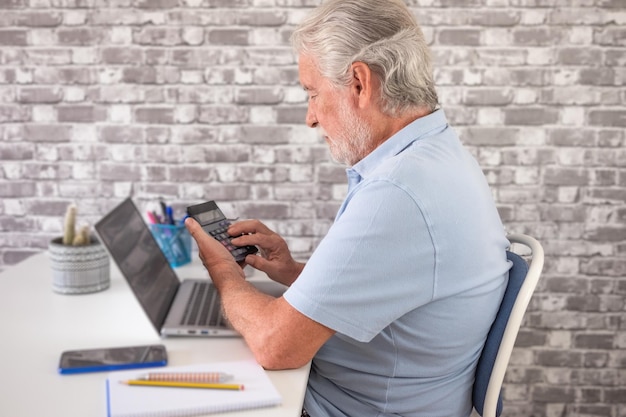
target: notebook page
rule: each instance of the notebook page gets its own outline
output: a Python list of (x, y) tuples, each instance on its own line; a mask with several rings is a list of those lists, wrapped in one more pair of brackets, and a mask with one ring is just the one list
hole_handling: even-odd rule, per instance
[(146, 373), (146, 370), (123, 371), (109, 373), (107, 380), (107, 416), (112, 417), (145, 417), (156, 416), (163, 417), (196, 416), (206, 414), (274, 406), (281, 404), (282, 400), (280, 395), (261, 366), (254, 361), (243, 361), (223, 362), (174, 367), (160, 368), (159, 372), (223, 372), (233, 376), (232, 383), (244, 384), (244, 390), (228, 390), (161, 387), (131, 386), (120, 383), (120, 381), (135, 379)]

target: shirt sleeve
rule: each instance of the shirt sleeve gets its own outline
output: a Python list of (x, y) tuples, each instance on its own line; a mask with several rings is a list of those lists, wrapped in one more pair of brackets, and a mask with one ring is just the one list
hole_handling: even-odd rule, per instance
[(427, 214), (422, 212), (418, 199), (398, 186), (386, 180), (377, 180), (360, 185), (344, 205), (344, 209), (307, 263), (302, 273), (283, 296), (296, 309), (308, 317), (338, 332), (362, 342), (369, 341), (392, 322), (406, 313), (431, 300), (436, 282), (435, 250)]

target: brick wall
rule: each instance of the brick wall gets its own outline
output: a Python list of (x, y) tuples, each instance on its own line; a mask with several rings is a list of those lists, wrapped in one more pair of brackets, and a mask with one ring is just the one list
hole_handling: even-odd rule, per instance
[[(261, 218), (288, 238), (291, 248), (304, 260), (328, 227), (346, 189), (343, 168), (329, 161), (324, 144), (304, 125), (305, 95), (298, 84), (296, 63), (287, 41), (291, 30), (314, 0), (1, 0), (0, 11), (0, 270), (46, 248), (48, 240), (60, 234), (63, 212), (70, 201), (78, 202), (80, 219), (91, 223), (128, 194), (141, 206), (161, 197), (181, 207), (210, 198), (218, 200), (228, 215)], [(533, 299), (505, 381), (506, 416), (626, 416), (626, 107), (626, 2), (618, 0), (407, 0), (421, 23), (434, 51), (438, 90), (449, 119), (483, 166), (508, 231), (531, 233), (543, 243), (547, 256), (544, 277)]]

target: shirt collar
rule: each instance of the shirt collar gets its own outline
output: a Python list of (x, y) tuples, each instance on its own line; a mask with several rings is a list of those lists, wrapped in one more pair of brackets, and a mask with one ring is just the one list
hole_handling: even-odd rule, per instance
[(429, 115), (419, 118), (409, 124), (395, 134), (380, 145), (373, 151), (360, 161), (350, 168), (346, 169), (350, 188), (360, 182), (362, 178), (365, 178), (385, 160), (398, 154), (414, 142), (428, 136), (434, 131), (441, 131), (447, 127), (447, 120), (442, 109), (438, 109)]

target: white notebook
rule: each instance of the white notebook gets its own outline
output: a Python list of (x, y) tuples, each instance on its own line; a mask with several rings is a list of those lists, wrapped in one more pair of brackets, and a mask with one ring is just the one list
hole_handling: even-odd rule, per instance
[(195, 416), (207, 414), (275, 406), (280, 405), (282, 398), (271, 382), (263, 368), (254, 361), (244, 361), (222, 362), (184, 366), (160, 368), (158, 372), (223, 372), (233, 376), (232, 383), (244, 384), (244, 390), (228, 390), (139, 386), (131, 386), (120, 383), (120, 381), (135, 379), (148, 372), (144, 369), (113, 372), (109, 374), (106, 382), (107, 404), (107, 417), (142, 417), (157, 416), (162, 417)]

